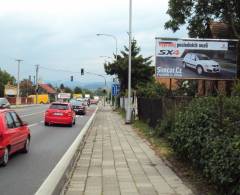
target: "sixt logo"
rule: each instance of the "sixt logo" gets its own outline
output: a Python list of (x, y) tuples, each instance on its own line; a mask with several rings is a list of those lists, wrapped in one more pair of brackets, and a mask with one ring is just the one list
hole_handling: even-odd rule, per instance
[(159, 46), (162, 47), (176, 47), (177, 46), (175, 42), (159, 42)]
[(179, 50), (160, 50), (158, 54), (160, 55), (169, 56), (179, 56), (180, 53)]

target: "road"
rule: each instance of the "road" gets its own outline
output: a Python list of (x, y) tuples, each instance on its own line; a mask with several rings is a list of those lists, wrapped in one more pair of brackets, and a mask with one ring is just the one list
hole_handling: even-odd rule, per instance
[(19, 153), (12, 156), (7, 167), (0, 167), (0, 195), (30, 195), (34, 194), (66, 151), (77, 136), (81, 130), (84, 125), (90, 117), (94, 111), (96, 107), (95, 106), (89, 107), (86, 116), (79, 116), (76, 121), (76, 125), (72, 127), (56, 126), (45, 127), (43, 123), (43, 114), (48, 106), (47, 105), (37, 106), (25, 108), (17, 109), (16, 110), (24, 121), (28, 122), (31, 132), (31, 141), (30, 152), (27, 154), (23, 154)]

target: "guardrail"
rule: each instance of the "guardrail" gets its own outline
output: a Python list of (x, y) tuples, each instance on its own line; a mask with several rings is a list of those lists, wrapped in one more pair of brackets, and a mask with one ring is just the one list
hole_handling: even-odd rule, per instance
[(72, 144), (55, 167), (48, 176), (40, 187), (35, 194), (36, 195), (59, 195), (63, 189), (64, 185), (69, 178), (70, 173), (73, 166), (75, 162), (79, 152), (79, 146), (81, 145), (88, 130), (91, 126), (94, 120), (98, 108), (97, 108), (91, 117), (83, 128), (80, 133)]

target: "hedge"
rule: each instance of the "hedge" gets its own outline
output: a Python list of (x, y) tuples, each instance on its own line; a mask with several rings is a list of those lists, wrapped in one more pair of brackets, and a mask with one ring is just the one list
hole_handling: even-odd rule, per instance
[(173, 121), (174, 125), (169, 126), (165, 124), (168, 128), (171, 127), (171, 130), (168, 129), (168, 134), (171, 144), (178, 155), (186, 160), (191, 161), (194, 166), (201, 170), (206, 177), (219, 188), (219, 191), (223, 194), (233, 195), (240, 194), (240, 98), (236, 97), (209, 97), (205, 98), (196, 98), (190, 102), (188, 106), (176, 113)]

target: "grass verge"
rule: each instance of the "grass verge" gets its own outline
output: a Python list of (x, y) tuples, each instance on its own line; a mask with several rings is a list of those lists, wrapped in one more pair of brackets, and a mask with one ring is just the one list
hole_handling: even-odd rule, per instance
[[(146, 140), (149, 142), (150, 146), (160, 158), (164, 160), (165, 164), (171, 168), (182, 180), (196, 195), (220, 195), (215, 189), (213, 185), (208, 183), (201, 173), (201, 172), (192, 167), (190, 163), (182, 161), (173, 150), (170, 144), (166, 138), (162, 137), (156, 137), (154, 134), (154, 129), (149, 126), (148, 124), (143, 122), (139, 120), (137, 120), (132, 124), (133, 128), (136, 132), (141, 138)], [(125, 111), (121, 109), (118, 109), (117, 111), (125, 120)]]

